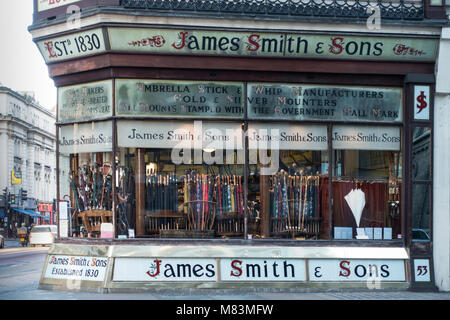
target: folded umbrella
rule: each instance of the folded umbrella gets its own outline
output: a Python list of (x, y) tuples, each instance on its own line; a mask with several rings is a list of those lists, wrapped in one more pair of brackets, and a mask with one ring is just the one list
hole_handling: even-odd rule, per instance
[(362, 214), (365, 204), (365, 195), (363, 191), (359, 189), (353, 190), (353, 189), (344, 197), (351, 210), (356, 222), (357, 226), (358, 227), (359, 227)]

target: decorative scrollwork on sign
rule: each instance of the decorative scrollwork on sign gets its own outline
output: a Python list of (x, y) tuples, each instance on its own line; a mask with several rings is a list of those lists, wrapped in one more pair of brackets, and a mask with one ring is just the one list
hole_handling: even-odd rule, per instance
[(421, 56), (426, 54), (427, 53), (422, 50), (419, 50), (412, 47), (409, 47), (403, 44), (397, 44), (393, 49), (395, 55), (401, 55), (406, 56), (404, 55), (415, 56)]
[(309, 16), (318, 17), (355, 18), (368, 18), (367, 8), (374, 6), (380, 7), (381, 18), (385, 19), (408, 20), (420, 20), (424, 18), (424, 5), (423, 0), (392, 0), (388, 1), (380, 0), (369, 1), (359, 0), (121, 0), (121, 6), (125, 8), (184, 11), (201, 12), (232, 13), (242, 14), (269, 15)]
[(128, 44), (135, 47), (137, 46), (140, 47), (150, 46), (151, 47), (162, 47), (165, 43), (166, 42), (163, 36), (159, 35), (151, 37), (149, 37), (145, 38), (141, 40), (133, 41), (129, 43)]

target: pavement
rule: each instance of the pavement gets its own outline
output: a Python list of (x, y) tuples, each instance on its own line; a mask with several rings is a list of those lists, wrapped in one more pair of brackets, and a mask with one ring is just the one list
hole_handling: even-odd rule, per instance
[(6, 249), (9, 248), (21, 248), (20, 240), (19, 239), (15, 239), (9, 238), (4, 240), (5, 246), (4, 248)]
[(19, 239), (5, 239), (4, 244), (5, 242), (5, 245), (3, 249), (0, 249), (1, 250), (0, 252), (7, 252), (12, 250), (13, 249), (19, 249), (17, 248), (24, 249), (28, 249), (43, 248), (39, 246), (31, 248), (29, 245), (26, 248), (21, 245)]

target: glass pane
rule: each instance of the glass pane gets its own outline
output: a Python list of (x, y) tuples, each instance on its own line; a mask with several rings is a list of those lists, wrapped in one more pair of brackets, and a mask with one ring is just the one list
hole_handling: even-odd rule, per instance
[(334, 227), (333, 231), (335, 239), (365, 239), (388, 240), (401, 238), (401, 214), (400, 210), (401, 188), (401, 153), (396, 151), (368, 150), (336, 150), (333, 171), (332, 193), (333, 197), (333, 219)]
[(185, 163), (177, 163), (172, 156), (172, 149), (147, 149), (144, 154), (145, 170), (145, 232), (147, 236), (167, 238), (178, 237), (242, 237), (244, 233), (243, 164), (238, 162), (238, 152), (230, 150), (214, 150), (202, 149), (203, 157), (220, 158), (231, 160), (224, 163), (220, 161), (208, 164), (194, 162), (194, 151), (188, 158), (184, 155)]
[(116, 180), (117, 204), (117, 215), (116, 224), (117, 236), (133, 236), (129, 230), (135, 230), (135, 225), (136, 203), (135, 205), (136, 193), (135, 175), (136, 165), (136, 150), (132, 148), (119, 148), (116, 154), (116, 175), (115, 182)]
[(443, 2), (442, 0), (430, 0), (430, 5), (433, 6), (442, 6)]
[(426, 184), (413, 184), (412, 205), (412, 236), (413, 240), (430, 240), (430, 225), (431, 221), (430, 202), (431, 187)]
[(238, 122), (180, 121), (121, 121), (117, 122), (118, 132), (118, 143), (120, 147), (129, 148), (129, 152), (120, 148), (120, 166), (124, 166), (123, 170), (134, 174), (135, 188), (133, 197), (135, 202), (135, 213), (121, 209), (128, 214), (120, 214), (125, 222), (125, 215), (129, 224), (133, 225), (131, 221), (134, 216), (136, 235), (157, 238), (214, 238), (243, 237), (245, 232), (244, 223), (244, 161), (242, 123)]
[(413, 181), (424, 180), (431, 180), (431, 129), (426, 127), (415, 127), (413, 130), (413, 158), (412, 165), (413, 163), (412, 173)]
[(112, 153), (108, 152), (104, 153), (100, 152), (98, 153), (60, 154), (60, 196), (64, 199), (70, 198), (70, 203), (72, 208), (70, 225), (72, 228), (72, 235), (75, 237), (100, 237), (101, 223), (112, 223)]
[[(71, 198), (71, 190), (72, 192), (71, 179), (72, 174), (71, 167), (71, 161), (70, 163), (71, 156), (66, 154), (59, 154), (59, 178), (60, 194), (59, 196), (61, 199), (68, 200)], [(73, 203), (72, 205), (73, 209), (75, 206)]]
[[(252, 237), (297, 239), (298, 240), (328, 239), (328, 173), (327, 128), (323, 126), (295, 125), (284, 124), (249, 124), (249, 164), (249, 184), (248, 199), (250, 206), (249, 233)], [(262, 141), (277, 141), (277, 146), (255, 143)]]

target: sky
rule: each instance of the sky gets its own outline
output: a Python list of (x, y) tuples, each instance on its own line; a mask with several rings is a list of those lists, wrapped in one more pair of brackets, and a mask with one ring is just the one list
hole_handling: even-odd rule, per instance
[(32, 25), (33, 5), (33, 0), (0, 0), (0, 83), (4, 86), (8, 87), (15, 91), (33, 91), (39, 104), (47, 109), (51, 109), (56, 105), (57, 93), (54, 83), (48, 75), (48, 70), (43, 58), (32, 39), (31, 35), (28, 31), (28, 26)]

